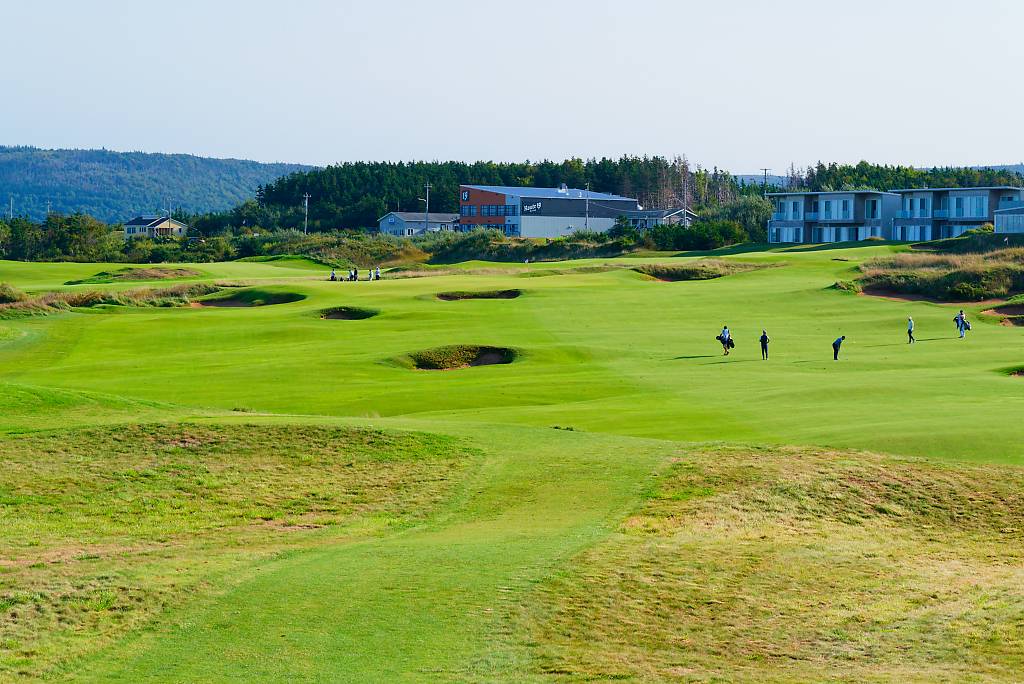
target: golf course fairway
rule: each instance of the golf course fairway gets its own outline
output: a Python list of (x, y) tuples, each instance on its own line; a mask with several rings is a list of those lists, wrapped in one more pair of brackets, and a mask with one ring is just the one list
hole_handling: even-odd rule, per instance
[[(179, 265), (192, 271), (180, 281), (221, 287), (185, 306), (99, 306), (0, 319), (0, 678), (4, 681), (883, 681), (1017, 681), (1024, 668), (1024, 424), (1024, 328), (1000, 325), (990, 302), (958, 305), (863, 296), (832, 287), (857, 276), (858, 262), (906, 248), (877, 244), (766, 249), (714, 255), (744, 267), (718, 278), (666, 282), (637, 267), (696, 262), (707, 255), (669, 255), (524, 264), (471, 262), (355, 283), (327, 281), (328, 268), (304, 259)], [(124, 265), (0, 262), (0, 280), (28, 293), (166, 287), (165, 281), (69, 284)], [(952, 319), (964, 307), (974, 329), (960, 340)], [(715, 338), (727, 324), (737, 345), (727, 357)], [(769, 361), (762, 360), (757, 341), (763, 328), (771, 339)], [(915, 320), (917, 343), (907, 344), (907, 316)], [(838, 362), (830, 344), (846, 335)]]

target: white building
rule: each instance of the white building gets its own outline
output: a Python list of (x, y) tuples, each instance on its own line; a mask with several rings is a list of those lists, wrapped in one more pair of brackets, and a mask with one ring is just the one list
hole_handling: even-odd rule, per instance
[(149, 238), (166, 237), (182, 237), (187, 234), (188, 226), (181, 222), (166, 216), (139, 216), (124, 224), (124, 236), (126, 240), (145, 237)]
[(390, 212), (378, 220), (380, 233), (406, 237), (420, 235), (430, 232), (457, 230), (459, 214), (441, 213), (430, 213), (426, 215), (422, 212)]

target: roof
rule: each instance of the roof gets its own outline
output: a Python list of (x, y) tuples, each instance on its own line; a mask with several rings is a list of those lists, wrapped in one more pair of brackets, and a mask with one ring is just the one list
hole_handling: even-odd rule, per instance
[(187, 225), (175, 219), (164, 216), (149, 215), (149, 216), (144, 215), (133, 218), (123, 225), (128, 226), (139, 226), (150, 227), (158, 225), (168, 220), (173, 223), (183, 227)]
[(1015, 186), (1007, 186), (989, 186), (967, 187), (947, 187), (931, 188), (927, 187), (921, 188), (912, 188), (892, 190), (893, 193), (922, 192), (949, 191), (959, 191), (982, 190), (996, 191), (1001, 190), (1024, 190), (1024, 188)]
[(680, 214), (685, 212), (688, 217), (697, 218), (696, 213), (688, 209), (678, 208), (673, 209), (634, 210), (624, 211), (624, 213), (627, 217), (646, 218), (666, 218)]
[(636, 198), (630, 198), (613, 194), (591, 191), (585, 189), (571, 188), (564, 190), (557, 188), (542, 188), (515, 186), (464, 185), (460, 187), (487, 191), (502, 194), (533, 198), (560, 199), (558, 198), (580, 199), (587, 198), (597, 200), (614, 200), (635, 202)]
[[(379, 222), (392, 215), (397, 217), (404, 221), (422, 221), (424, 218), (424, 212), (389, 212), (377, 220)], [(429, 219), (431, 223), (439, 223), (454, 222), (458, 220), (459, 214), (430, 212)]]
[(998, 209), (993, 212), (997, 215), (1018, 214), (1024, 214), (1024, 206), (1019, 207), (1014, 207), (1003, 209)]
[(896, 195), (898, 191), (883, 191), (867, 189), (858, 189), (860, 190), (836, 191), (808, 191), (786, 192), (773, 192), (765, 193), (769, 196), (783, 196), (806, 195), (829, 195), (850, 194), (863, 193), (885, 195)]

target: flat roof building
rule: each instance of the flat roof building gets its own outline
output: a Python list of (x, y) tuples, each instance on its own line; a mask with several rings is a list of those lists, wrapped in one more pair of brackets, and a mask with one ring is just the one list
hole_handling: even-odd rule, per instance
[(458, 214), (432, 212), (426, 215), (422, 212), (389, 212), (378, 220), (379, 232), (397, 236), (415, 236), (430, 232), (449, 231), (456, 230), (458, 225)]
[(1024, 206), (1024, 188), (1009, 186), (986, 186), (970, 188), (920, 188), (895, 190), (901, 197), (901, 206), (894, 220), (892, 239), (918, 241), (956, 237), (967, 231), (995, 221), (999, 210)]
[(543, 238), (552, 238), (568, 235), (578, 230), (588, 229), (597, 232), (604, 232), (613, 227), (617, 218), (639, 210), (638, 200), (617, 195), (567, 187), (553, 188), (471, 185), (461, 185), (459, 227), (464, 231), (480, 228), (491, 228), (501, 230), (508, 236)]
[(768, 227), (769, 242), (821, 243), (826, 242), (856, 241), (874, 237), (889, 239), (893, 219), (899, 207), (899, 194), (870, 190), (819, 192), (768, 193), (775, 208)]

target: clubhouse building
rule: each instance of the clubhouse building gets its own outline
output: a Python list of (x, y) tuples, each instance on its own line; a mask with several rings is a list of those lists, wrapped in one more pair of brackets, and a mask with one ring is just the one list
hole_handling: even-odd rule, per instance
[(901, 241), (924, 241), (958, 236), (971, 229), (990, 223), (997, 223), (997, 217), (1001, 211), (1024, 207), (1024, 188), (1006, 186), (968, 188), (924, 188), (902, 189), (886, 192), (876, 191), (769, 193), (775, 209), (768, 228), (769, 242), (815, 243), (862, 240), (872, 237)]
[[(553, 238), (568, 235), (575, 231), (586, 229), (597, 232), (605, 232), (615, 225), (616, 219), (621, 216), (627, 217), (640, 211), (637, 199), (582, 189), (569, 188), (564, 185), (559, 188), (543, 188), (475, 185), (461, 185), (460, 190), (458, 223), (461, 231), (485, 228), (502, 230), (506, 236), (540, 238)], [(644, 221), (657, 221), (652, 215)]]

